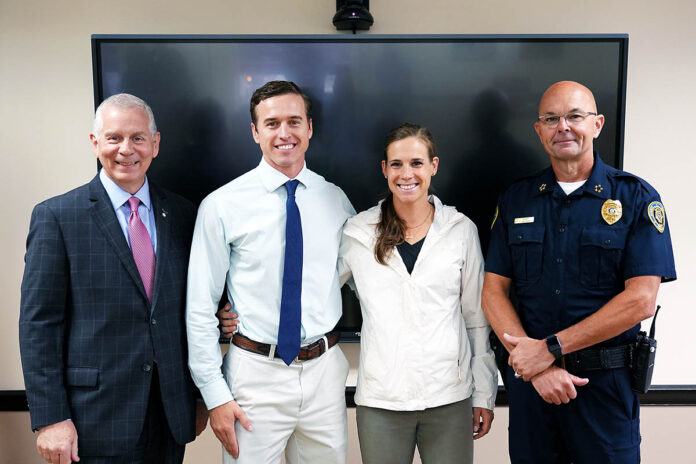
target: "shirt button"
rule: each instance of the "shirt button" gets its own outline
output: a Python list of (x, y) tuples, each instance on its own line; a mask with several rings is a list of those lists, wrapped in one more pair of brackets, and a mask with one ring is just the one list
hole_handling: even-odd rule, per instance
[(145, 363), (142, 366), (142, 370), (145, 372), (150, 372), (152, 368), (151, 364)]
[(522, 240), (523, 238), (523, 236), (522, 235), (518, 235), (517, 238), (518, 240)]
[(561, 258), (556, 258), (556, 263), (560, 264), (561, 263), (563, 262), (563, 259)]
[(565, 228), (563, 227), (559, 227), (558, 231), (561, 233), (563, 233), (565, 230)]
[(608, 245), (612, 242), (610, 241), (612, 240), (608, 239), (603, 242), (607, 245)]
[(556, 295), (559, 295), (561, 293), (560, 289), (555, 289), (555, 291), (554, 291)]
[(571, 202), (571, 200), (567, 198), (564, 202), (566, 203), (564, 204), (570, 204)]

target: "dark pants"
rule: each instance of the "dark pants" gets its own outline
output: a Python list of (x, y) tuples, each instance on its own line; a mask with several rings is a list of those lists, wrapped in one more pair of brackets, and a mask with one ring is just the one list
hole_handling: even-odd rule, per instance
[(471, 464), (473, 460), (473, 422), (471, 397), (467, 399), (450, 404), (418, 411), (397, 411), (361, 406), (357, 406), (356, 413), (359, 439), (363, 464), (412, 464), (416, 445), (423, 464)]
[(576, 388), (579, 396), (567, 404), (555, 405), (544, 402), (531, 383), (515, 378), (512, 369), (508, 367), (507, 373), (509, 400), (509, 451), (512, 464), (635, 464), (640, 462), (639, 397), (630, 389), (630, 373), (628, 368), (583, 372), (577, 376), (589, 378), (589, 384)]
[(146, 416), (143, 429), (135, 448), (120, 456), (84, 456), (80, 455), (80, 464), (181, 464), (183, 461), (185, 446), (177, 444), (171, 433), (165, 416), (161, 398), (157, 368), (155, 367), (153, 374)]

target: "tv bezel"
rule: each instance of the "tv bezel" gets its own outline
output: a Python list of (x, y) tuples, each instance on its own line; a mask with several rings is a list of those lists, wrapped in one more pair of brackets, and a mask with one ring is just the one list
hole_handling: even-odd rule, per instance
[[(619, 46), (619, 83), (617, 109), (615, 142), (617, 159), (617, 168), (622, 169), (624, 160), (624, 137), (626, 113), (626, 101), (629, 34), (478, 34), (390, 35), (369, 34), (361, 35), (227, 35), (183, 34), (179, 35), (143, 34), (92, 34), (91, 39), (93, 76), (94, 102), (95, 109), (104, 98), (101, 90), (102, 84), (101, 65), (99, 49), (101, 44), (112, 42), (126, 43), (147, 42), (175, 43), (179, 42), (198, 43), (248, 42), (257, 43), (314, 43), (337, 42), (362, 43), (392, 43), (483, 42), (529, 42), (616, 42)], [(341, 342), (360, 342), (360, 331), (341, 331)], [(220, 338), (222, 343), (230, 340)]]

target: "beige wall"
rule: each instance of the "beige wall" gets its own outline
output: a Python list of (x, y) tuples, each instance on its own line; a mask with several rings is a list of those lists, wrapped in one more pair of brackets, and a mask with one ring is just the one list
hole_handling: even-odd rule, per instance
[[(333, 0), (198, 1), (128, 0), (65, 0), (57, 3), (39, 0), (0, 0), (0, 156), (4, 167), (0, 172), (0, 216), (3, 220), (0, 260), (4, 268), (0, 281), (3, 309), (0, 313), (0, 389), (23, 389), (18, 355), (16, 327), (24, 245), (31, 208), (36, 202), (86, 182), (95, 172), (95, 163), (87, 140), (93, 109), (90, 35), (94, 33), (205, 34), (335, 34), (330, 21), (335, 9)], [(666, 308), (660, 317), (661, 340), (655, 382), (696, 384), (696, 362), (679, 369), (678, 362), (684, 359), (683, 351), (696, 352), (696, 339), (690, 332), (696, 324), (693, 291), (696, 269), (696, 220), (689, 185), (696, 170), (696, 149), (691, 141), (696, 92), (690, 84), (696, 74), (696, 2), (685, 0), (650, 2), (642, 0), (590, 0), (574, 2), (491, 0), (484, 2), (463, 2), (459, 0), (378, 0), (371, 3), (376, 22), (370, 34), (451, 34), (626, 33), (630, 34), (625, 168), (649, 179), (662, 194), (672, 231), (679, 281), (663, 287), (658, 301)], [(688, 439), (681, 440), (658, 430), (646, 435), (644, 447), (647, 462), (657, 462), (661, 453), (677, 453), (675, 459), (659, 459), (663, 462), (684, 462)], [(0, 453), (13, 448), (23, 456), (34, 455), (13, 439), (14, 432), (26, 435), (26, 414), (0, 413)], [(686, 430), (696, 419), (696, 409), (652, 408), (645, 412), (663, 417), (669, 431)], [(501, 455), (504, 432), (504, 409), (499, 412), (496, 437), (489, 437), (484, 445)], [(491, 456), (481, 462), (505, 462)], [(27, 456), (11, 462), (31, 462)]]
[[(641, 411), (643, 444), (642, 449), (642, 461), (646, 463), (683, 464), (694, 464), (693, 451), (690, 446), (693, 439), (693, 424), (696, 417), (693, 407), (643, 407)], [(40, 464), (44, 462), (35, 451), (34, 438), (29, 429), (29, 414), (22, 412), (0, 413), (0, 463)], [(507, 407), (497, 408), (493, 428), (490, 434), (475, 443), (475, 463), (502, 464), (509, 463), (507, 452)], [(219, 464), (221, 460), (221, 446), (208, 426), (201, 436), (187, 447), (185, 464)], [(360, 464), (360, 459), (355, 422), (355, 409), (348, 409), (349, 425), (349, 451), (347, 464)], [(413, 464), (420, 464), (420, 460), (416, 458)]]

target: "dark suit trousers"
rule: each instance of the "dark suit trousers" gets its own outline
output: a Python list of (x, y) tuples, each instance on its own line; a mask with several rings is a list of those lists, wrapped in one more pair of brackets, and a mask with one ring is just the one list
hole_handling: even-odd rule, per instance
[(170, 431), (164, 412), (161, 397), (156, 362), (154, 366), (146, 417), (142, 432), (135, 448), (124, 455), (118, 456), (81, 456), (80, 464), (181, 464), (183, 460), (185, 447), (176, 443)]

